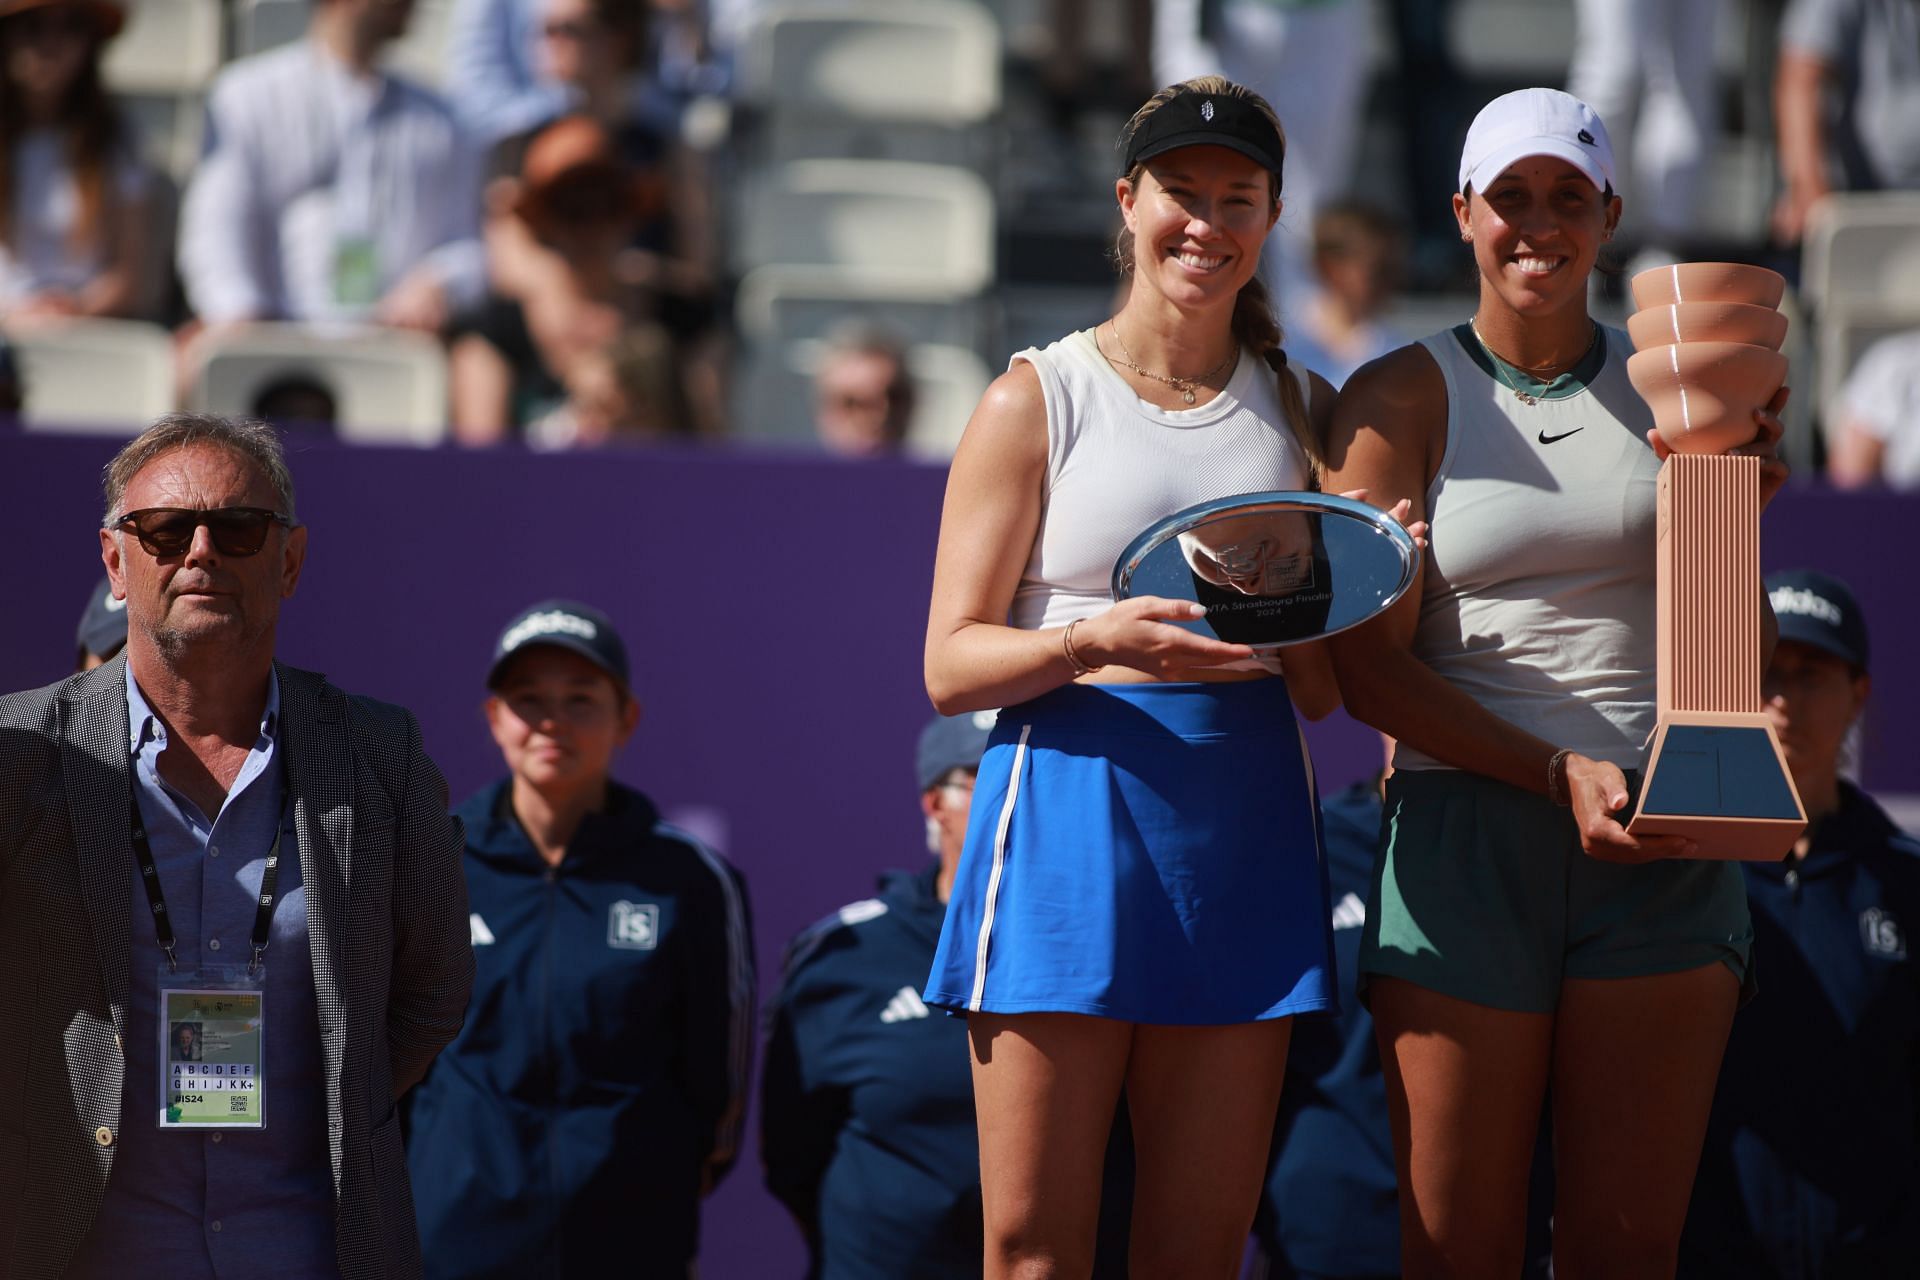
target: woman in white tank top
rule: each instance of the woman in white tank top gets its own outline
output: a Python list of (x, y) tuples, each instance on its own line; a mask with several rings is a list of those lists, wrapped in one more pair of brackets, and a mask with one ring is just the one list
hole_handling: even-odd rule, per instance
[[(1557, 1191), (1553, 1252), (1560, 1275), (1670, 1276), (1726, 1034), (1749, 971), (1751, 932), (1737, 865), (1691, 860), (1681, 838), (1632, 838), (1622, 826), (1644, 737), (1653, 725), (1655, 478), (1665, 448), (1625, 378), (1626, 336), (1596, 325), (1585, 309), (1590, 272), (1622, 215), (1605, 128), (1587, 105), (1554, 90), (1530, 89), (1495, 100), (1470, 128), (1453, 209), (1481, 274), (1472, 321), (1365, 366), (1343, 389), (1328, 444), (1329, 482), (1407, 498), (1433, 526), (1424, 584), (1379, 621), (1334, 642), (1334, 659), (1348, 708), (1399, 741), (1360, 965), (1387, 1076), (1399, 1170), (1405, 1276), (1508, 1276), (1520, 1273), (1529, 1172), (1542, 1103), (1551, 1086)], [(1778, 401), (1755, 417), (1765, 496), (1780, 486)]]
[(1137, 1275), (1236, 1275), (1261, 1184), (1293, 1014), (1334, 1005), (1323, 869), (1317, 854), (1311, 781), (1287, 698), (1315, 717), (1338, 705), (1328, 657), (1313, 645), (1287, 651), (1285, 684), (1252, 660), (1252, 652), (1169, 624), (1203, 615), (1198, 605), (1148, 597), (1112, 604), (1105, 585), (1116, 554), (1148, 523), (1192, 503), (1252, 490), (1307, 487), (1332, 394), (1324, 380), (1287, 371), (1256, 269), (1262, 244), (1279, 214), (1284, 134), (1264, 101), (1212, 76), (1161, 91), (1130, 122), (1117, 197), (1125, 223), (1118, 254), (1131, 286), (1119, 314), (1093, 330), (1019, 356), (982, 398), (954, 457), (942, 521), (925, 658), (928, 692), (942, 713), (1003, 707), (975, 792), (973, 818), (926, 1000), (968, 1016), (981, 1144), (987, 1275), (1087, 1275), (1107, 1133), (1123, 1086), (1134, 1122), (1138, 1173), (1131, 1261)]

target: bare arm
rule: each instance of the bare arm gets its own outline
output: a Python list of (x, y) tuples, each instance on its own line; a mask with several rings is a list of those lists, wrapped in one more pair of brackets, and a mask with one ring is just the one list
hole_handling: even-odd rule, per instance
[[(1328, 642), (1347, 707), (1354, 716), (1434, 758), (1541, 795), (1547, 791), (1548, 767), (1558, 747), (1499, 718), (1433, 671), (1412, 652), (1422, 597), (1414, 590), (1379, 617)], [(1442, 374), (1424, 349), (1408, 346), (1364, 368), (1348, 381), (1339, 398), (1327, 447), (1329, 489), (1366, 488), (1377, 505), (1410, 504), (1410, 519), (1425, 519), (1425, 495), (1445, 445), (1447, 399)], [(1586, 851), (1598, 857), (1631, 861), (1682, 852), (1683, 841), (1669, 836), (1634, 840), (1613, 816), (1628, 800), (1623, 773), (1614, 766), (1575, 754), (1566, 763), (1573, 811)]]
[[(1016, 704), (1070, 682), (1076, 675), (1065, 654), (1062, 627), (1030, 632), (1005, 625), (1006, 614), (1039, 530), (1047, 465), (1046, 409), (1037, 372), (1024, 362), (994, 381), (969, 422), (952, 463), (944, 505), (925, 650), (925, 681), (934, 706), (945, 714)], [(1251, 657), (1251, 649), (1196, 636), (1161, 619), (1201, 617), (1199, 604), (1142, 597), (1117, 604), (1075, 627), (1075, 649), (1087, 666), (1122, 665), (1159, 676)]]
[(1799, 242), (1803, 235), (1809, 208), (1830, 190), (1828, 174), (1828, 148), (1823, 125), (1823, 96), (1831, 70), (1829, 63), (1817, 55), (1791, 48), (1782, 48), (1776, 72), (1774, 90), (1776, 129), (1783, 187), (1772, 217), (1776, 241), (1787, 245)]
[(1850, 414), (1842, 419), (1837, 430), (1832, 433), (1830, 453), (1827, 462), (1827, 475), (1835, 486), (1845, 489), (1863, 488), (1876, 483), (1880, 478), (1885, 449), (1885, 442)]
[(151, 305), (149, 279), (153, 275), (148, 227), (151, 201), (144, 190), (138, 197), (117, 199), (110, 204), (104, 233), (107, 241), (106, 265), (80, 292), (78, 301), (81, 314), (100, 317), (130, 316), (143, 309), (143, 304)]

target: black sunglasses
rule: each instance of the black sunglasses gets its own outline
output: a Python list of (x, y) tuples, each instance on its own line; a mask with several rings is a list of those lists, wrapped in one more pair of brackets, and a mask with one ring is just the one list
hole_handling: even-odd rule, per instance
[(291, 519), (270, 509), (250, 507), (229, 507), (213, 509), (158, 507), (128, 512), (115, 522), (115, 528), (131, 531), (149, 554), (159, 558), (184, 554), (192, 543), (199, 525), (206, 525), (216, 551), (226, 556), (245, 557), (258, 553), (264, 546), (269, 528), (275, 523), (291, 529)]

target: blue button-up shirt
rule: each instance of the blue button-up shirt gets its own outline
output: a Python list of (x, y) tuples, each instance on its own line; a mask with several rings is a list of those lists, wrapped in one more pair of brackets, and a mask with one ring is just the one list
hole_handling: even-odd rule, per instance
[(168, 742), (166, 727), (148, 704), (129, 670), (126, 685), (135, 794), (174, 931), (180, 971), (168, 980), (191, 987), (196, 967), (246, 966), (266, 857), (279, 829), (281, 846), (265, 974), (262, 1130), (159, 1130), (164, 1052), (160, 1039), (159, 990), (167, 960), (153, 933), (144, 884), (131, 858), (128, 869), (135, 904), (120, 1135), (104, 1201), (69, 1276), (86, 1278), (154, 1275), (176, 1280), (273, 1275), (278, 1280), (337, 1278), (334, 1242), (335, 1211), (326, 1124), (324, 1071), (306, 923), (306, 897), (277, 746), (280, 701), (277, 678), (272, 679), (258, 737), (218, 812), (210, 818), (159, 775), (158, 761)]

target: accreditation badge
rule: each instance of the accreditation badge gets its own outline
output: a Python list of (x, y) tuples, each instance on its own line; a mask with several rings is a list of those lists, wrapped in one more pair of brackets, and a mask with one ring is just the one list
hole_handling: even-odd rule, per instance
[(158, 1125), (162, 1129), (263, 1128), (264, 964), (253, 971), (208, 968), (170, 972), (163, 968), (160, 975), (160, 1100)]

